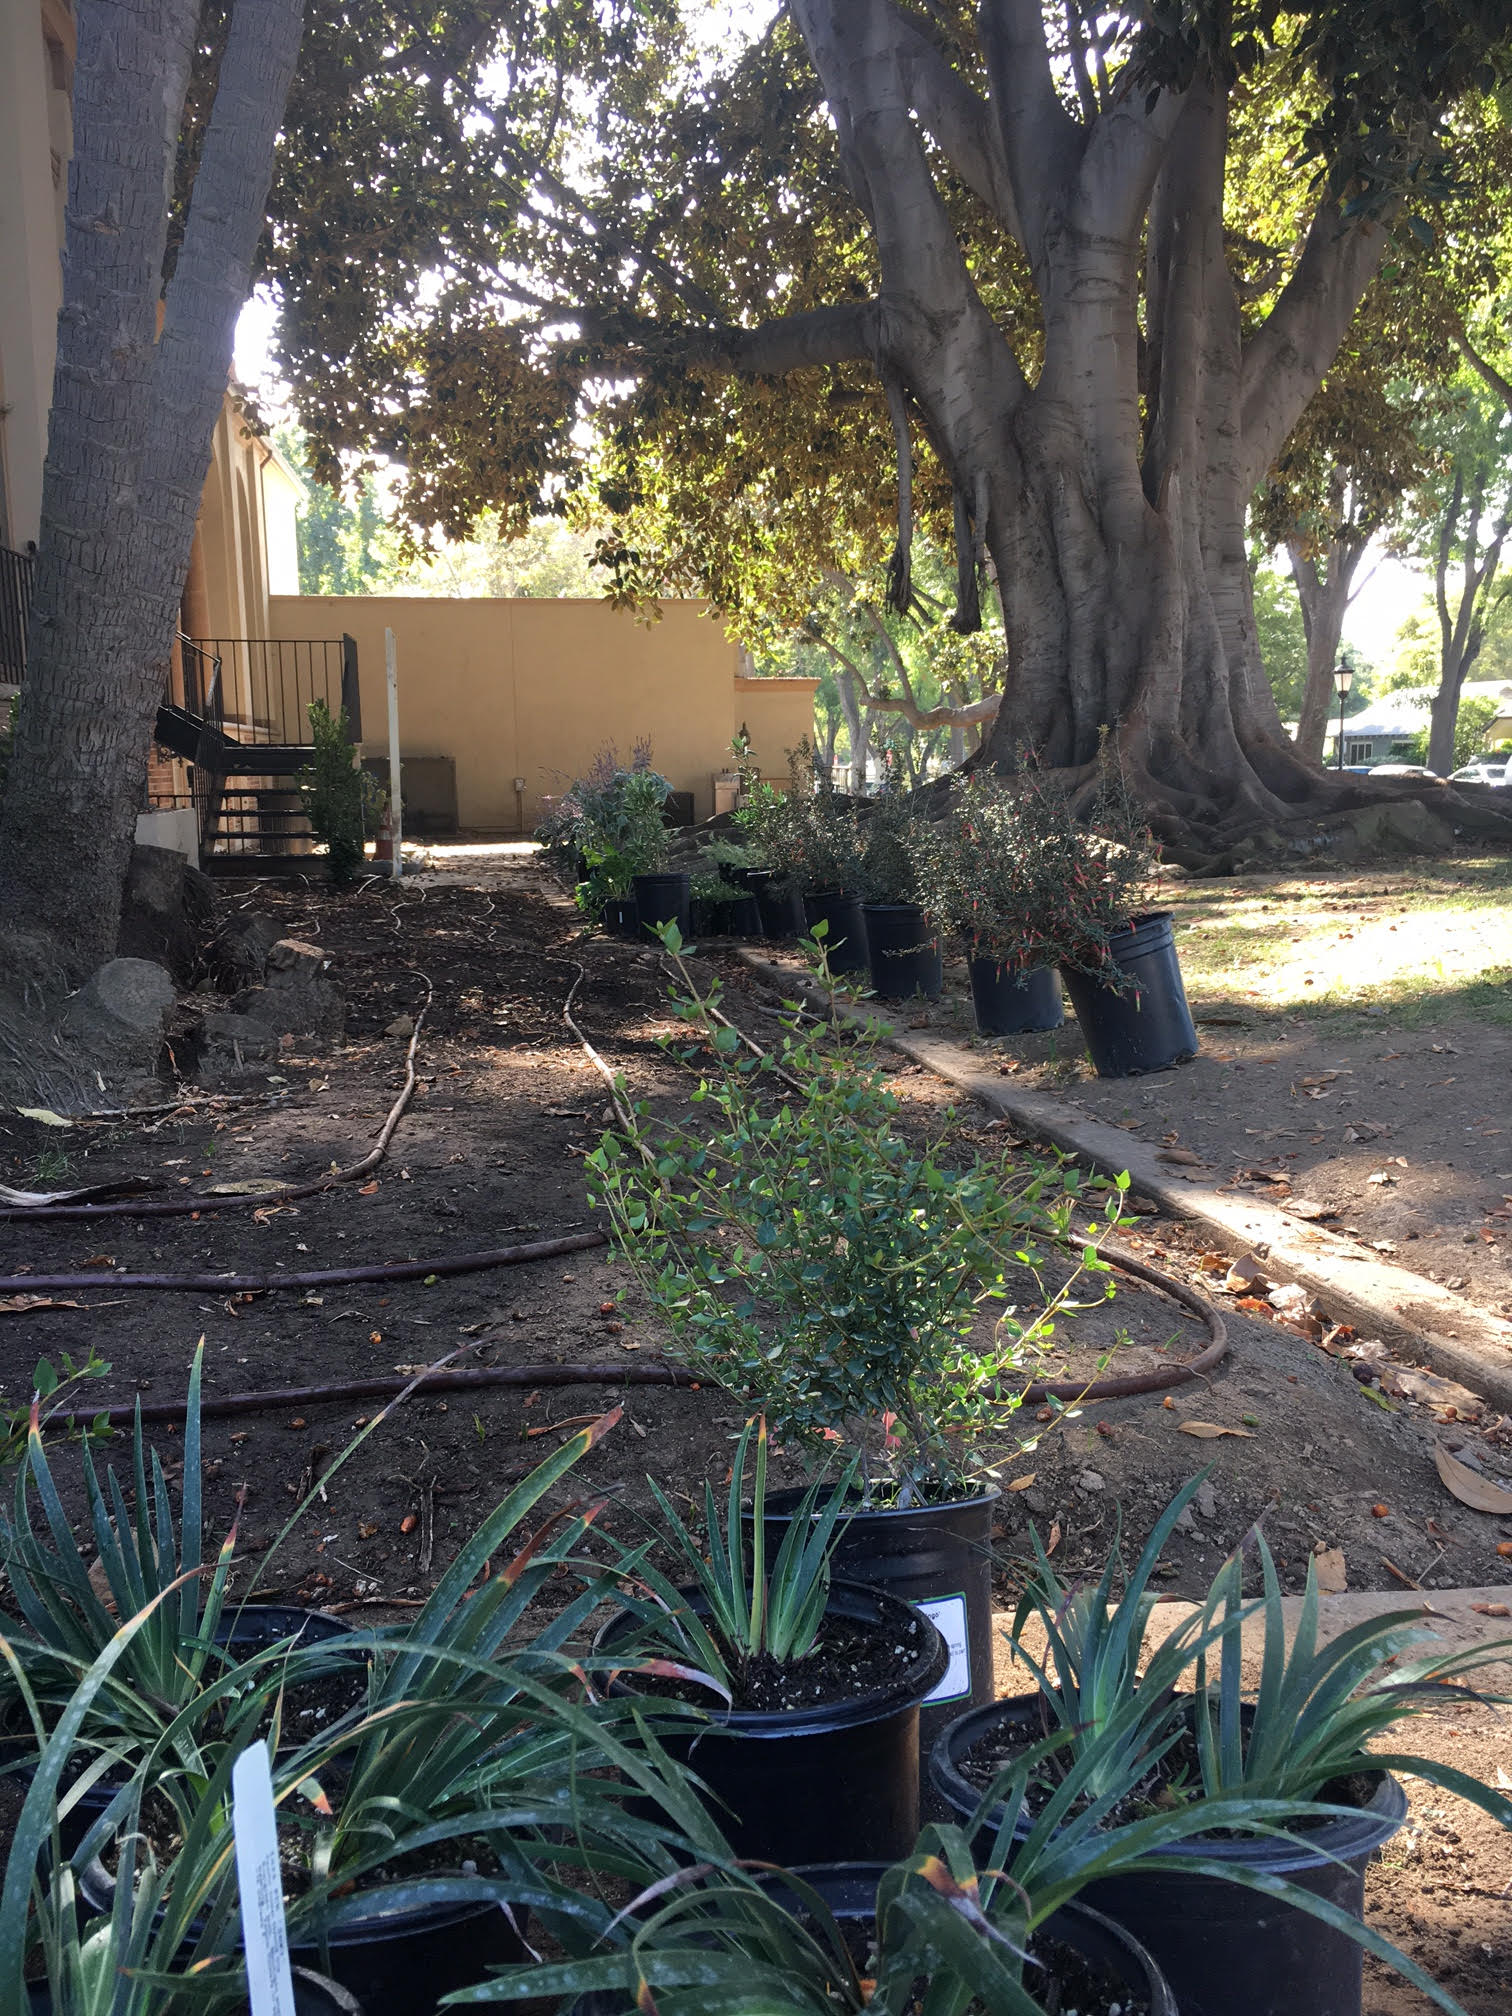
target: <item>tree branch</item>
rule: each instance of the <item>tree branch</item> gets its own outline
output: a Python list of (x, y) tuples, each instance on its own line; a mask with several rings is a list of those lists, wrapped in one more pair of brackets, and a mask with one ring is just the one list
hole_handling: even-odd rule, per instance
[(1503, 401), (1508, 413), (1512, 415), (1512, 382), (1493, 366), (1472, 343), (1461, 321), (1453, 332), (1454, 339), (1470, 364), (1490, 390)]
[(1378, 266), (1386, 244), (1386, 230), (1378, 223), (1345, 220), (1337, 204), (1328, 202), (1315, 213), (1298, 263), (1269, 316), (1246, 345), (1241, 370), (1241, 427), (1247, 489), (1255, 487), (1273, 465), (1285, 441), (1334, 360), (1358, 305)]
[(1040, 0), (982, 0), (979, 23), (1004, 151), (1021, 226), (1020, 237), (1036, 269), (1043, 259), (1049, 220), (1060, 193), (1073, 186), (1083, 141), (1082, 129), (1064, 108), (1055, 90)]
[(985, 104), (918, 29), (888, 0), (884, 0), (887, 13), (893, 17), (898, 56), (908, 78), (909, 94), (922, 126), (944, 153), (956, 175), (991, 209), (1011, 236), (1022, 241), (1017, 205), (1001, 133)]

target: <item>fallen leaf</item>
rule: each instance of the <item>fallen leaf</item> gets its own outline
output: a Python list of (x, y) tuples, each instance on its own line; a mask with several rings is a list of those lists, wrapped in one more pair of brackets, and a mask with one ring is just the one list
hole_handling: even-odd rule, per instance
[(1441, 1480), (1454, 1496), (1472, 1509), (1493, 1514), (1512, 1515), (1512, 1491), (1483, 1478), (1440, 1446), (1435, 1446), (1435, 1461)]
[(1290, 1179), (1287, 1172), (1260, 1168), (1247, 1168), (1239, 1171), (1241, 1178), (1279, 1185), (1289, 1185)]
[(380, 1188), (379, 1181), (375, 1179), (367, 1184), (360, 1186), (358, 1193), (365, 1196), (376, 1194)]
[(379, 1530), (376, 1524), (368, 1523), (361, 1523), (358, 1528), (359, 1537), (365, 1539), (375, 1537)]
[(1474, 1603), (1469, 1606), (1473, 1612), (1490, 1617), (1505, 1618), (1512, 1616), (1512, 1611), (1506, 1603)]
[(1456, 1382), (1422, 1369), (1382, 1362), (1380, 1375), (1383, 1388), (1393, 1395), (1430, 1405), (1454, 1409), (1458, 1416), (1473, 1418), (1482, 1411), (1484, 1403), (1481, 1397)]
[(1239, 1293), (1268, 1287), (1269, 1283), (1259, 1262), (1250, 1254), (1231, 1262), (1223, 1285), (1226, 1292)]
[(1314, 1563), (1318, 1589), (1325, 1593), (1343, 1593), (1347, 1588), (1347, 1567), (1342, 1550), (1336, 1547), (1324, 1550), (1314, 1557)]
[(41, 1309), (67, 1309), (80, 1310), (89, 1306), (74, 1300), (58, 1300), (40, 1295), (23, 1295), (0, 1299), (0, 1315), (25, 1313)]
[(1156, 1160), (1165, 1163), (1183, 1166), (1200, 1167), (1209, 1166), (1201, 1157), (1190, 1150), (1178, 1147), (1170, 1147), (1157, 1151)]
[(50, 1109), (42, 1108), (17, 1108), (18, 1115), (48, 1126), (62, 1128), (70, 1128), (76, 1124), (73, 1120), (63, 1117)]
[(1056, 1521), (1052, 1523), (1046, 1551), (1047, 1556), (1053, 1553), (1059, 1544), (1062, 1537), (1062, 1530), (1060, 1522)]
[(1499, 1556), (1506, 1558), (1512, 1556), (1512, 1541), (1504, 1541), (1497, 1544), (1496, 1550)]
[(415, 1514), (408, 1514), (401, 1520), (399, 1529), (402, 1535), (413, 1534), (418, 1522)]
[(1190, 1419), (1177, 1425), (1179, 1431), (1201, 1439), (1213, 1439), (1227, 1436), (1252, 1439), (1254, 1431)]
[(1287, 1201), (1283, 1207), (1292, 1215), (1308, 1221), (1318, 1221), (1336, 1216), (1337, 1212), (1333, 1207), (1305, 1199), (1294, 1198)]
[(228, 1181), (211, 1185), (205, 1194), (209, 1196), (254, 1195), (277, 1191), (284, 1187), (282, 1179), (269, 1178)]
[[(1030, 1488), (1036, 1481), (1036, 1473), (1030, 1472), (1011, 1480), (1006, 1487), (1009, 1492), (1019, 1492)], [(1512, 1552), (1512, 1546), (1508, 1547), (1507, 1552)]]

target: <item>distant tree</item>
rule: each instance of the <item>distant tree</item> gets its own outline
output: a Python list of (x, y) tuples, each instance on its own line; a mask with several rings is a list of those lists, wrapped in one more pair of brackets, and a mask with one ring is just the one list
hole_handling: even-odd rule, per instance
[(1282, 719), (1296, 720), (1308, 677), (1308, 643), (1296, 586), (1279, 572), (1267, 556), (1256, 559), (1252, 573), (1256, 633), (1261, 658)]
[(1430, 728), (1426, 725), (1403, 738), (1395, 745), (1392, 759), (1429, 765), (1444, 775), (1467, 764), (1485, 751), (1487, 732), (1497, 717), (1499, 710), (1494, 702), (1479, 695), (1460, 700), (1454, 727), (1451, 751), (1443, 769), (1432, 762), (1430, 754)]

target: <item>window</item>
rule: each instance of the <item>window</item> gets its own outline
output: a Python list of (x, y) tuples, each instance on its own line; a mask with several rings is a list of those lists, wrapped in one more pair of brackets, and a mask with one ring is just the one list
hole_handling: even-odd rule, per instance
[(1361, 764), (1374, 762), (1374, 742), (1366, 740), (1345, 740), (1345, 764)]

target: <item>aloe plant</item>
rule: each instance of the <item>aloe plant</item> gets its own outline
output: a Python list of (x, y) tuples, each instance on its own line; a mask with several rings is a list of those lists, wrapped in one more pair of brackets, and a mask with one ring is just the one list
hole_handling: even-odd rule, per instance
[[(822, 1478), (813, 1480), (789, 1522), (769, 1575), (767, 1571), (765, 1524), (768, 1431), (765, 1417), (756, 1417), (743, 1428), (732, 1460), (727, 1512), (723, 1530), (712, 1487), (705, 1481), (705, 1540), (701, 1547), (655, 1479), (647, 1480), (665, 1524), (661, 1535), (683, 1557), (708, 1608), (708, 1623), (647, 1559), (648, 1546), (628, 1557), (620, 1570), (649, 1593), (650, 1605), (636, 1605), (648, 1629), (633, 1644), (661, 1638), (692, 1661), (729, 1701), (742, 1686), (754, 1662), (764, 1656), (782, 1665), (804, 1659), (815, 1645), (828, 1601), (834, 1543), (844, 1524), (860, 1461), (853, 1457), (821, 1505)], [(752, 1442), (755, 1448), (752, 1506), (748, 1522), (741, 1509)]]

